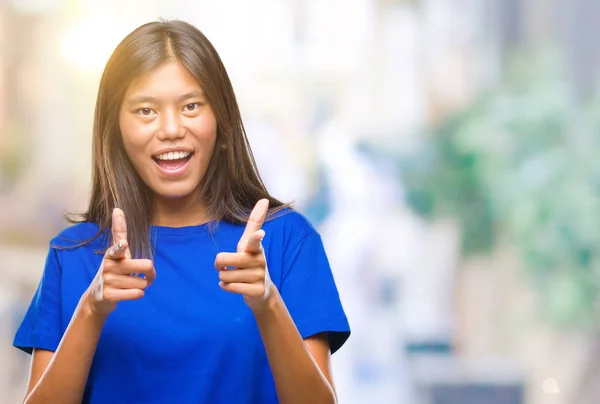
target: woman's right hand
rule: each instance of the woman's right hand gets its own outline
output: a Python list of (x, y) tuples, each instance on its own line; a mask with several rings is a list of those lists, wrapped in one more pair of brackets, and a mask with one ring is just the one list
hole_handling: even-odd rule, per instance
[[(114, 311), (118, 302), (125, 300), (137, 300), (144, 296), (146, 288), (154, 281), (156, 275), (152, 260), (146, 259), (132, 259), (127, 240), (127, 227), (124, 212), (118, 208), (114, 208), (112, 216), (112, 226), (113, 246), (107, 250), (100, 267), (85, 295), (86, 302), (93, 314), (104, 317)], [(144, 277), (137, 276), (142, 273)]]

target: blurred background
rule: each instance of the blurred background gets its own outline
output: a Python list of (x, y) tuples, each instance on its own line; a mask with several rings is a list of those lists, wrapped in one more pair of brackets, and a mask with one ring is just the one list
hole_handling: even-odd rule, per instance
[(30, 358), (10, 345), (39, 280), (50, 238), (67, 225), (62, 213), (86, 208), (90, 182), (91, 128), (96, 92), (104, 63), (120, 40), (138, 25), (160, 17), (185, 19), (200, 28), (218, 49), (230, 74), (262, 176), (275, 197), (293, 202), (321, 231), (354, 334), (332, 360), (340, 403), (485, 404), (588, 404), (600, 402), (600, 227), (595, 222), (600, 216), (600, 95), (598, 91), (600, 3), (594, 0), (176, 0), (4, 0), (0, 2), (0, 403), (21, 402)]

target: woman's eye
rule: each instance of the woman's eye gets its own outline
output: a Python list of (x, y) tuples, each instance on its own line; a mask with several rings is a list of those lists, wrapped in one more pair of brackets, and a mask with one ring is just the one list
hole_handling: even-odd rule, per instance
[(200, 103), (192, 103), (185, 105), (183, 109), (185, 110), (183, 111), (187, 111), (189, 112), (197, 110), (200, 107)]
[(148, 108), (141, 108), (136, 111), (136, 112), (141, 115), (144, 116), (148, 116), (152, 115), (153, 111), (152, 109)]

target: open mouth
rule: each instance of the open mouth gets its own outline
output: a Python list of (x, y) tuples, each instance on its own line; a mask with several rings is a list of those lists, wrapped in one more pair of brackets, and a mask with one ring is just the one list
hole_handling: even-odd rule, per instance
[(183, 151), (175, 151), (173, 152), (168, 152), (152, 156), (152, 158), (163, 170), (170, 171), (176, 171), (184, 166), (190, 160), (194, 153)]

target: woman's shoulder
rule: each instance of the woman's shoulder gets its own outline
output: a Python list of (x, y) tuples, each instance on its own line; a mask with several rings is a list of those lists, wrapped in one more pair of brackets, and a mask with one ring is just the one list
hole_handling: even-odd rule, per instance
[(272, 218), (264, 223), (263, 227), (266, 231), (270, 231), (273, 233), (278, 233), (289, 239), (302, 239), (311, 234), (318, 234), (317, 230), (307, 217), (293, 208), (286, 208), (273, 214)]
[(61, 231), (51, 240), (50, 245), (53, 247), (65, 248), (74, 247), (94, 239), (87, 245), (97, 247), (104, 241), (102, 235), (98, 236), (101, 228), (96, 224), (91, 222), (81, 222), (68, 226)]

